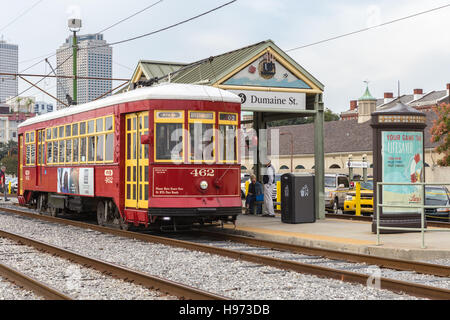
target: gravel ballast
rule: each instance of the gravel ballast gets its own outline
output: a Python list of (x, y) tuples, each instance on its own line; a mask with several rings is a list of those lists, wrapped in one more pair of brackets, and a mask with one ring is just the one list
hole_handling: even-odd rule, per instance
[[(72, 263), (65, 259), (41, 252), (31, 247), (23, 245), (7, 239), (0, 238), (0, 262), (5, 265), (12, 267), (18, 271), (43, 283), (75, 299), (113, 300), (156, 299), (166, 299), (169, 297), (162, 295), (156, 291), (148, 290), (147, 288), (107, 276), (95, 270)], [(177, 297), (171, 297), (173, 300)]]
[(174, 281), (190, 285), (197, 288), (235, 299), (249, 299), (253, 300), (264, 299), (298, 300), (339, 299), (345, 300), (388, 299), (417, 299), (413, 297), (357, 284), (351, 284), (336, 280), (325, 279), (310, 275), (306, 275), (217, 256), (158, 244), (154, 244), (105, 234), (95, 231), (34, 220), (3, 213), (0, 217), (0, 225), (2, 229), (66, 248), (84, 255), (114, 263)]

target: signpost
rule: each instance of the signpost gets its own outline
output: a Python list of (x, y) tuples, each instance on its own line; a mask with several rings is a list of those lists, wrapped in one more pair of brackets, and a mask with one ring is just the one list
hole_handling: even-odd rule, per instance
[[(353, 161), (352, 159), (352, 155), (349, 155), (348, 160), (346, 164), (347, 168), (349, 168), (349, 178), (353, 183), (353, 169), (356, 168), (362, 168), (363, 170), (363, 180), (361, 181), (367, 182), (367, 170), (369, 167), (367, 160), (367, 156), (365, 153), (362, 158), (362, 161)], [(356, 181), (355, 188), (355, 215), (357, 216), (361, 216), (361, 188), (360, 181)]]

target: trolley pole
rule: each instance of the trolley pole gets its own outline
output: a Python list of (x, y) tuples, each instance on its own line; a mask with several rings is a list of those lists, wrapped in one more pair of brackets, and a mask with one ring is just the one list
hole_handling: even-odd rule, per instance
[(76, 31), (73, 31), (73, 77), (74, 75), (73, 82), (73, 104), (76, 105), (77, 103), (77, 44)]
[(82, 23), (81, 24), (81, 19), (69, 19), (68, 24), (69, 30), (73, 32), (73, 44), (72, 42), (73, 48), (73, 91), (72, 104), (75, 105), (77, 104), (77, 50), (77, 41), (76, 32), (77, 32), (81, 29)]

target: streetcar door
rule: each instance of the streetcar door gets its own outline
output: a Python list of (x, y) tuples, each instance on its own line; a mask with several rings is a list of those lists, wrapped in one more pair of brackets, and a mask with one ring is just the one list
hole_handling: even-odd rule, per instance
[(18, 150), (19, 156), (19, 186), (18, 195), (23, 195), (23, 150), (24, 146), (23, 139), (23, 134), (19, 136), (19, 146)]
[(38, 130), (37, 133), (37, 168), (36, 185), (38, 186), (42, 183), (43, 179), (42, 174), (43, 176), (43, 168), (42, 168), (45, 163), (45, 129), (41, 130)]
[(140, 209), (148, 209), (149, 173), (148, 168), (149, 162), (149, 146), (145, 144), (141, 144), (141, 135), (148, 135), (149, 123), (148, 112), (140, 112), (126, 115), (126, 150), (125, 173), (125, 206)]

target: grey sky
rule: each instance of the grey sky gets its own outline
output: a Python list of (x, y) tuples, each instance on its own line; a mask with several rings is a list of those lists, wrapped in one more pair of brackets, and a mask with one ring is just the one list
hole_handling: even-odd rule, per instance
[[(353, 0), (312, 2), (289, 0), (239, 0), (230, 6), (182, 26), (142, 39), (114, 46), (113, 51), (113, 77), (129, 78), (139, 59), (190, 62), (265, 40), (271, 39), (284, 50), (307, 44), (447, 4), (450, 1), (437, 0), (359, 1)], [(397, 93), (397, 81), (400, 80), (402, 93), (411, 93), (414, 88), (421, 88), (425, 91), (443, 90), (450, 81), (450, 36), (450, 7), (442, 10), (345, 38), (288, 53), (288, 54), (325, 85), (325, 104), (335, 112), (341, 112), (348, 109), (349, 100), (360, 98), (364, 90), (364, 80), (369, 80), (372, 94), (378, 98), (388, 91)], [(82, 33), (95, 33), (149, 5), (157, 0), (94, 0), (44, 0), (34, 8), (1, 32), (7, 41), (19, 45), (19, 72), (39, 60), (28, 61), (29, 59), (55, 52), (69, 34), (67, 20), (71, 14), (79, 14), (83, 20)], [(105, 40), (111, 42), (150, 32), (188, 18), (227, 2), (227, 0), (165, 0), (159, 4), (143, 13), (105, 32)], [(18, 1), (0, 0), (0, 30), (27, 8), (39, 0), (24, 0)], [(51, 70), (42, 63), (26, 72), (31, 73), (47, 73)], [(25, 95), (36, 95), (38, 100), (54, 101), (33, 89)], [(56, 92), (54, 80), (46, 80), (46, 87), (52, 93)], [(25, 83), (20, 82), (19, 91), (28, 87)], [(55, 57), (49, 60), (55, 65)]]

